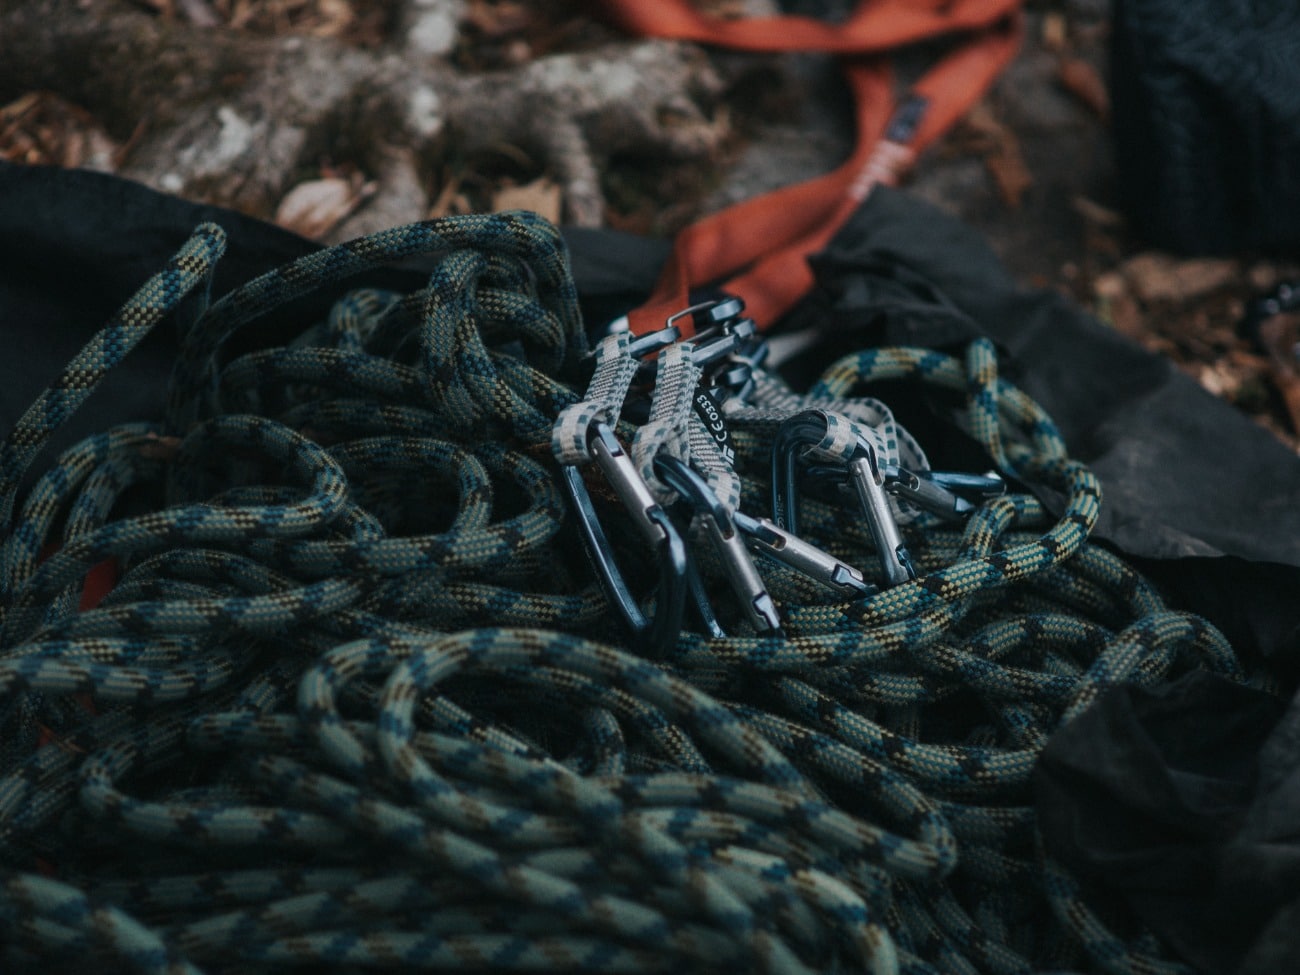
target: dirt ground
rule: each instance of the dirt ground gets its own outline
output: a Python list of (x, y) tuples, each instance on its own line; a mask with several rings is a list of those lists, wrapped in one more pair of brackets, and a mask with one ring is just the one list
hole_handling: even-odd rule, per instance
[[(628, 44), (573, 0), (15, 0), (0, 23), (21, 55), (0, 66), (0, 159), (117, 171), (166, 191), (246, 210), (326, 242), (431, 215), (523, 206), (562, 220), (667, 236), (706, 211), (830, 169), (848, 151), (852, 134), (834, 63), (823, 57), (742, 55), (662, 42)], [(1116, 205), (1106, 79), (1107, 0), (1030, 0), (1025, 47), (985, 101), (921, 161), (909, 188), (979, 229), (1022, 283), (1064, 291), (1119, 331), (1162, 354), (1300, 451), (1300, 384), (1296, 322), (1276, 322), (1260, 345), (1236, 334), (1247, 300), (1300, 275), (1300, 267), (1265, 261), (1176, 259), (1133, 240)], [(105, 84), (117, 35), (173, 71), (157, 83)], [(699, 0), (711, 12), (732, 16), (772, 11), (772, 0)], [(851, 7), (849, 0), (800, 0), (785, 7), (834, 19)], [(614, 69), (640, 84), (614, 97)], [(323, 64), (330, 66), (330, 86), (310, 83)], [(366, 118), (387, 125), (379, 139)], [(83, 79), (66, 66), (85, 63)], [(653, 92), (654, 116), (642, 109)]]

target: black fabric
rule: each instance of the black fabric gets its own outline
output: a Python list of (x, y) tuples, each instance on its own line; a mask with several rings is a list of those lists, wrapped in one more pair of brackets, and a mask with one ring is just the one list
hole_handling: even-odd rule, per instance
[(1300, 6), (1292, 0), (1115, 0), (1111, 39), (1111, 95), (1118, 176), (1125, 209), (1137, 229), (1158, 246), (1187, 253), (1226, 254), (1254, 250), (1300, 253), (1300, 70)]
[(1006, 352), (1006, 372), (1053, 415), (1073, 453), (1100, 475), (1107, 495), (1101, 533), (1132, 554), (1161, 558), (1224, 554), (1300, 565), (1300, 460), (1242, 414), (1211, 396), (1165, 360), (1142, 349), (1054, 293), (1018, 289), (978, 233), (905, 194), (886, 190), (875, 194), (816, 262), (821, 291), (798, 312), (798, 325), (829, 319), (839, 348), (861, 347), (864, 337), (900, 344), (949, 345), (987, 334)]
[[(137, 184), (103, 174), (22, 166), (0, 162), (0, 326), (4, 349), (0, 361), (0, 429), (7, 430), (61, 368), (147, 278), (156, 273), (197, 225), (207, 220), (220, 224), (230, 236), (232, 246), (219, 264), (213, 290), (218, 295), (268, 269), (314, 250), (316, 245), (279, 228), (221, 208), (200, 205), (150, 191)], [(115, 422), (156, 417), (162, 403), (176, 342), (172, 332), (162, 327), (149, 336), (104, 383), (55, 440), (56, 449)]]
[(1195, 672), (1153, 691), (1130, 687), (1115, 688), (1051, 739), (1036, 770), (1039, 823), (1046, 850), (1086, 879), (1125, 898), (1150, 927), (1191, 964), (1208, 975), (1251, 975), (1292, 970), (1300, 956), (1300, 930), (1294, 923), (1300, 898), (1300, 698), (1288, 709), (1272, 695), (1240, 686), (1206, 672)]

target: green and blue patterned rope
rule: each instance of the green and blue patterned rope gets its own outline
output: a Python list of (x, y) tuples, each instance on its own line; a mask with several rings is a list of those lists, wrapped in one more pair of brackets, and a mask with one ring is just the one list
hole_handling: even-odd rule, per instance
[[(142, 335), (209, 279), (224, 237), (206, 226), (131, 300), (30, 410), (0, 449), (0, 615), (0, 962), (9, 970), (136, 972), (451, 971), (1014, 973), (1175, 973), (1186, 969), (1123, 911), (1083, 886), (1039, 849), (1029, 776), (1049, 735), (1115, 683), (1155, 684), (1196, 667), (1247, 680), (1230, 646), (1208, 622), (1174, 609), (1123, 559), (1089, 542), (1102, 492), (1038, 406), (999, 376), (990, 344), (974, 342), (963, 361), (925, 349), (872, 349), (833, 364), (810, 395), (844, 401), (883, 379), (927, 384), (966, 399), (964, 426), (1003, 474), (1065, 498), (1058, 514), (1024, 491), (988, 501), (959, 527), (922, 515), (904, 529), (920, 577), (852, 603), (777, 564), (760, 564), (785, 619), (786, 637), (712, 637), (687, 629), (661, 663), (633, 656), (581, 559), (549, 454), (552, 423), (588, 386), (589, 350), (560, 236), (540, 218), (521, 213), (430, 221), (324, 250), (251, 281), (186, 321), (163, 423), (117, 426), (67, 449), (18, 495), (49, 436)], [(873, 565), (869, 533), (849, 509), (807, 498), (803, 520), (807, 539), (855, 565)], [(767, 427), (735, 429), (745, 509), (766, 507)], [(428, 269), (427, 284), (406, 294), (372, 288), (366, 272), (415, 259)], [(80, 608), (85, 573), (112, 558), (120, 578), (99, 607)], [(621, 560), (646, 560), (605, 495), (594, 493)], [(702, 558), (706, 590), (726, 585)]]

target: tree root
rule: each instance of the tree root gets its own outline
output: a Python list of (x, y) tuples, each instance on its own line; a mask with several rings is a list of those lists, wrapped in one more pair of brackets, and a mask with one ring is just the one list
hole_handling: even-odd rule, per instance
[(425, 217), (431, 180), (441, 158), (454, 154), (464, 157), (504, 143), (526, 151), (562, 187), (565, 220), (584, 226), (600, 226), (606, 209), (599, 176), (610, 157), (638, 154), (661, 160), (707, 160), (718, 152), (728, 126), (713, 119), (725, 87), (707, 57), (691, 44), (613, 39), (591, 51), (547, 55), (505, 72), (473, 73), (456, 69), (449, 59), (463, 0), (392, 0), (393, 35), (378, 49), (351, 48), (331, 39), (304, 35), (255, 36), (219, 27), (167, 22), (124, 0), (19, 0), (0, 9), (0, 28), (8, 53), (0, 62), (0, 97), (10, 98), (34, 88), (49, 89), (88, 108), (120, 139), (136, 134), (120, 172), (160, 190), (268, 216), (288, 189), (322, 158), (356, 163), (379, 185), (376, 195), (347, 224), (357, 230)]

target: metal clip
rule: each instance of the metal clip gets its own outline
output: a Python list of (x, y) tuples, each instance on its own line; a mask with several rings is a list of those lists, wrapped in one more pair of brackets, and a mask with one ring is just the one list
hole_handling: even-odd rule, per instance
[[(914, 579), (916, 573), (889, 504), (884, 485), (884, 479), (874, 447), (865, 439), (859, 436), (853, 453), (847, 463), (848, 479), (857, 497), (873, 539), (887, 585), (892, 586)], [(821, 442), (829, 430), (829, 417), (823, 410), (807, 410), (787, 419), (778, 430), (772, 453), (773, 519), (779, 526), (797, 535), (798, 466), (803, 450)]]
[(693, 320), (697, 334), (708, 331), (739, 317), (744, 309), (744, 301), (735, 297), (709, 300), (692, 305), (666, 319), (665, 327), (675, 327), (674, 322), (689, 315)]
[(931, 479), (922, 477), (905, 468), (894, 465), (887, 465), (882, 470), (885, 488), (889, 493), (949, 521), (963, 521), (974, 509), (974, 505), (964, 498), (946, 489)]
[(755, 518), (738, 511), (733, 515), (737, 528), (755, 543), (759, 551), (821, 583), (835, 589), (848, 596), (870, 595), (876, 593), (876, 588), (867, 583), (859, 570), (833, 555), (804, 540), (764, 518)]
[(888, 466), (883, 469), (886, 490), (898, 497), (950, 521), (961, 521), (967, 518), (983, 500), (1005, 494), (1006, 482), (995, 472), (976, 474), (927, 470), (916, 474), (899, 466)]
[(753, 336), (742, 341), (719, 363), (706, 373), (705, 380), (712, 392), (722, 401), (737, 399), (743, 402), (748, 400), (755, 386), (754, 373), (762, 367), (770, 352), (770, 346), (766, 340), (757, 336)]
[[(881, 468), (885, 491), (919, 508), (953, 522), (965, 520), (982, 500), (1003, 495), (1006, 490), (1005, 481), (996, 473), (975, 474), (929, 470), (915, 472), (897, 465), (886, 465)], [(805, 467), (804, 476), (815, 484), (830, 485), (839, 490), (847, 490), (850, 484), (847, 471), (825, 464), (815, 464)]]
[(679, 494), (697, 511), (706, 516), (705, 523), (733, 590), (739, 599), (745, 616), (759, 635), (774, 635), (780, 633), (780, 620), (775, 605), (744, 544), (734, 519), (717, 497), (704, 477), (680, 459), (661, 453), (655, 457), (655, 473), (667, 485)]
[[(698, 303), (668, 317), (663, 327), (635, 338), (629, 345), (630, 354), (645, 361), (642, 368), (649, 368), (649, 360), (664, 349), (679, 341), (689, 342), (693, 347), (695, 361), (702, 365), (707, 365), (724, 356), (756, 335), (757, 327), (753, 320), (740, 317), (745, 304), (736, 297)], [(681, 327), (677, 323), (686, 316), (692, 318), (695, 327), (693, 336), (684, 339)]]
[(707, 367), (731, 355), (739, 348), (757, 335), (757, 324), (751, 319), (743, 318), (725, 322), (706, 332), (697, 334), (695, 338), (689, 340), (693, 349), (693, 360), (700, 366)]
[(628, 354), (635, 358), (644, 359), (657, 354), (664, 349), (676, 343), (681, 337), (681, 331), (677, 326), (669, 324), (661, 328), (632, 339), (628, 346)]
[(659, 563), (659, 581), (653, 618), (647, 619), (614, 560), (613, 550), (602, 527), (579, 468), (573, 465), (562, 466), (562, 481), (573, 504), (583, 542), (602, 588), (630, 631), (638, 651), (653, 658), (662, 657), (675, 642), (681, 630), (688, 574), (686, 546), (669, 517), (654, 497), (607, 423), (596, 421), (589, 432), (589, 445), (594, 461), (630, 515), (642, 537), (654, 550)]

